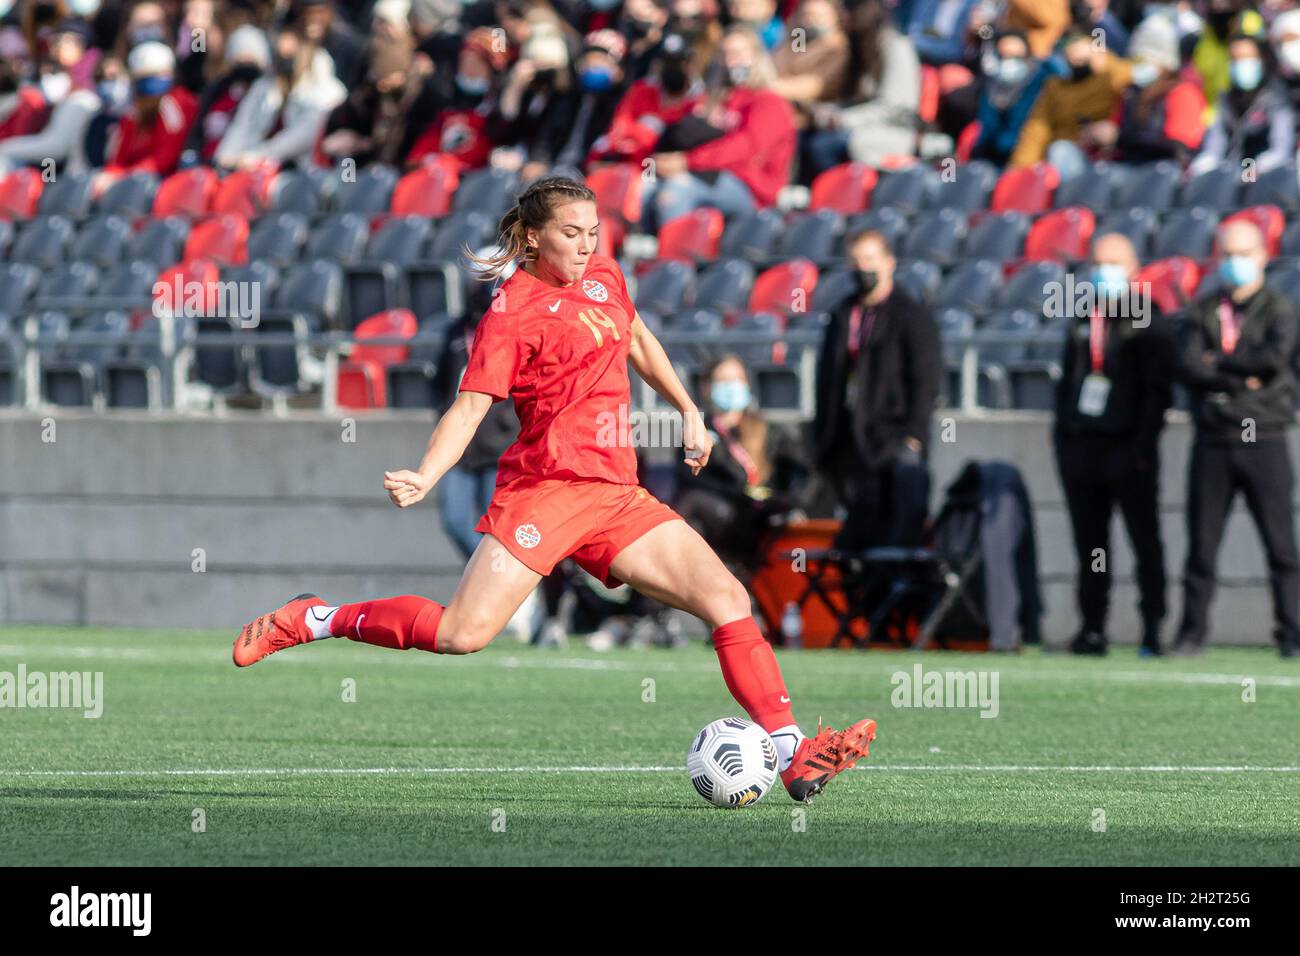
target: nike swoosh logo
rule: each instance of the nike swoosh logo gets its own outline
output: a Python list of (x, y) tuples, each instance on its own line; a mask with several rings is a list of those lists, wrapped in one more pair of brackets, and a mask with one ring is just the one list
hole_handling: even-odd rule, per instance
[(778, 700), (782, 703), (790, 703), (791, 699), (787, 696), (782, 695)]
[(550, 312), (555, 313), (558, 309), (560, 305), (562, 300), (558, 300), (554, 305), (548, 307)]
[(364, 614), (359, 615), (357, 620), (355, 626), (358, 638), (361, 638), (361, 625), (366, 615)]

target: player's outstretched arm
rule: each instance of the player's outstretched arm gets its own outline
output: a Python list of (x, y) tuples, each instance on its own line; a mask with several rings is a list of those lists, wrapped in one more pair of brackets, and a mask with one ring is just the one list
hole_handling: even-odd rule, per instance
[(658, 339), (646, 326), (637, 312), (631, 327), (632, 335), (629, 359), (634, 370), (660, 395), (682, 414), (683, 420), (683, 439), (686, 451), (686, 460), (696, 475), (707, 462), (711, 451), (712, 442), (701, 416)]
[(386, 471), (384, 485), (392, 501), (399, 507), (406, 508), (421, 501), (446, 472), (459, 460), (493, 402), (492, 396), (480, 392), (462, 391), (438, 422), (431, 436), (418, 470)]

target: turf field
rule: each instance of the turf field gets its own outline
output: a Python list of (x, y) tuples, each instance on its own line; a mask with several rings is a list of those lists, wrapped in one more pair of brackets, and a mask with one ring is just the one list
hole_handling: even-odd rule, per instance
[[(0, 629), (0, 671), (103, 671), (103, 711), (97, 720), (68, 709), (0, 709), (0, 863), (7, 864), (1063, 864), (1300, 864), (1300, 667), (1263, 650), (1221, 650), (1194, 661), (1141, 661), (1127, 648), (1100, 662), (1032, 652), (1021, 656), (808, 652), (780, 656), (804, 728), (873, 715), (881, 727), (870, 761), (836, 781), (802, 817), (782, 790), (741, 811), (716, 810), (698, 798), (681, 767), (693, 734), (710, 719), (737, 713), (708, 649), (634, 651), (534, 650), (504, 640), (477, 656), (455, 659), (374, 649), (342, 640), (289, 651), (242, 672), (229, 663), (229, 633), (15, 627)], [(982, 719), (976, 709), (891, 707), (891, 674), (923, 668), (998, 672), (998, 716)], [(1243, 701), (1243, 678), (1253, 679), (1255, 701)]]

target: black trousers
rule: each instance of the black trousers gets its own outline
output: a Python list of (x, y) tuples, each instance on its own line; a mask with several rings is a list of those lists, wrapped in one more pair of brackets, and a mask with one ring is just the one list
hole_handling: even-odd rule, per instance
[(1070, 436), (1056, 444), (1057, 459), (1070, 517), (1078, 565), (1077, 600), (1084, 629), (1104, 634), (1109, 605), (1114, 556), (1111, 550), (1110, 533), (1113, 511), (1118, 507), (1135, 555), (1140, 614), (1144, 623), (1143, 641), (1154, 642), (1166, 612), (1166, 577), (1158, 507), (1158, 464), (1152, 461), (1148, 470), (1138, 469), (1131, 441), (1100, 436)]
[(838, 470), (836, 481), (847, 515), (835, 544), (838, 548), (851, 551), (884, 546), (914, 547), (919, 545), (928, 513), (930, 486), (930, 475), (924, 461), (896, 459), (877, 467), (866, 469), (848, 467)]
[(1300, 605), (1300, 569), (1292, 510), (1294, 475), (1285, 438), (1272, 438), (1255, 442), (1210, 443), (1198, 439), (1194, 442), (1189, 467), (1187, 514), (1189, 544), (1184, 579), (1183, 617), (1178, 640), (1203, 643), (1208, 631), (1208, 612), (1214, 593), (1218, 550), (1235, 495), (1240, 490), (1265, 547), (1274, 607), (1275, 641), (1295, 641), (1300, 635), (1297, 616)]

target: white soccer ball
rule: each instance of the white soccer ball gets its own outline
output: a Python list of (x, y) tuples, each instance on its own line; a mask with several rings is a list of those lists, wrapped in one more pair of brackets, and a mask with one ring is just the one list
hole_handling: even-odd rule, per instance
[(777, 752), (771, 737), (760, 727), (746, 719), (731, 717), (713, 721), (700, 731), (688, 753), (687, 768), (692, 784), (702, 797), (719, 807), (739, 808), (756, 804), (775, 783), (777, 768)]

